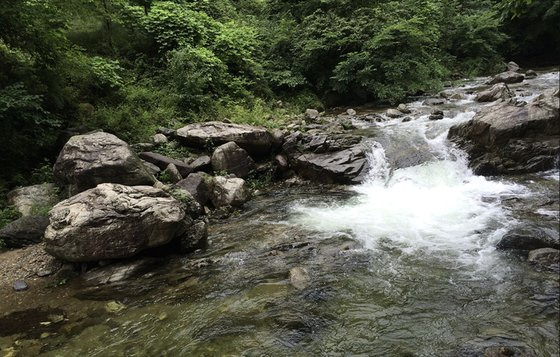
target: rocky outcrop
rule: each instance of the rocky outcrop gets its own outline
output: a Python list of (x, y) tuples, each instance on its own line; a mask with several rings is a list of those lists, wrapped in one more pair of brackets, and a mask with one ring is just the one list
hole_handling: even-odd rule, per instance
[(559, 89), (544, 91), (529, 104), (502, 101), (482, 109), (471, 121), (452, 127), (449, 131), (449, 139), (455, 142), (469, 154), (471, 167), (476, 174), (489, 175), (534, 172), (553, 168), (558, 159), (560, 148)]
[(263, 128), (253, 126), (213, 121), (214, 122), (197, 123), (188, 125), (176, 131), (176, 138), (184, 145), (201, 148), (215, 147), (226, 143), (232, 141), (252, 155), (259, 156), (265, 156), (280, 144), (276, 142), (274, 137), (270, 132)]
[(141, 161), (125, 142), (110, 133), (97, 132), (89, 134), (73, 136), (65, 145), (60, 153), (54, 166), (54, 177), (59, 184), (68, 188), (70, 195), (95, 187), (101, 183), (116, 183), (126, 185), (152, 185), (155, 181), (154, 177), (149, 173)]
[(334, 135), (322, 134), (303, 134), (297, 131), (286, 138), (283, 149), (292, 167), (300, 177), (322, 183), (356, 184), (362, 181), (366, 174), (368, 165), (366, 155), (368, 147), (363, 138), (358, 136), (339, 134)]
[(177, 186), (189, 192), (197, 201), (200, 205), (205, 206), (209, 202), (213, 192), (213, 188), (214, 184), (213, 177), (203, 172), (191, 173), (186, 179), (184, 179), (177, 183)]
[(19, 248), (38, 243), (42, 241), (45, 230), (49, 224), (49, 218), (42, 216), (24, 216), (8, 224), (0, 230), (0, 241), (3, 241), (6, 247), (11, 248)]
[(229, 178), (218, 176), (213, 179), (213, 189), (211, 199), (213, 204), (216, 208), (228, 206), (240, 206), (249, 200), (250, 196), (250, 191), (245, 181), (240, 178)]
[(178, 170), (182, 177), (187, 177), (193, 170), (191, 166), (179, 160), (168, 157), (157, 153), (149, 152), (143, 152), (139, 154), (140, 158), (157, 166), (162, 170), (166, 170), (169, 164), (173, 164)]
[(47, 210), (60, 201), (58, 194), (58, 190), (54, 184), (48, 183), (44, 183), (44, 184), (22, 187), (10, 191), (7, 196), (8, 203), (14, 206), (20, 212), (22, 216), (30, 216), (37, 213), (36, 210)]
[(507, 100), (514, 96), (505, 83), (499, 83), (486, 90), (479, 92), (476, 96), (476, 101), (481, 102), (492, 102), (500, 99)]
[(523, 82), (524, 78), (525, 79), (524, 75), (513, 71), (507, 71), (499, 74), (498, 74), (488, 81), (486, 83), (492, 85), (490, 84), (503, 83), (510, 84)]
[(245, 150), (240, 147), (234, 142), (229, 142), (218, 147), (214, 152), (211, 159), (212, 167), (215, 172), (225, 172), (229, 174), (233, 174), (238, 177), (243, 178), (247, 177), (251, 171), (255, 168), (255, 163)]
[(100, 184), (95, 188), (88, 190), (57, 204), (50, 213), (50, 223), (45, 233), (45, 249), (54, 256), (63, 260), (74, 262), (84, 262), (131, 257), (144, 250), (164, 245), (176, 238), (186, 237), (188, 228), (193, 224), (193, 220), (185, 211), (181, 203), (162, 190), (146, 186), (137, 186), (133, 187), (116, 184)]

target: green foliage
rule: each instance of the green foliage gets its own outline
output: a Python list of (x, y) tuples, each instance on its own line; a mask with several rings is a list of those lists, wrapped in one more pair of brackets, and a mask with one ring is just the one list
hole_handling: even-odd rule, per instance
[(190, 155), (189, 149), (175, 141), (170, 141), (163, 144), (158, 145), (155, 149), (151, 150), (154, 152), (165, 156), (177, 159), (182, 159)]
[(5, 207), (0, 207), (0, 228), (2, 228), (8, 224), (9, 223), (21, 217), (21, 215), (17, 209), (15, 207), (11, 206), (3, 206)]

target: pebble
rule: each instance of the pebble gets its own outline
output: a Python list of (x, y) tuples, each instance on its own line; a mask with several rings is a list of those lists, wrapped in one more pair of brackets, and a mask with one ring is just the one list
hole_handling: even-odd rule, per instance
[(28, 284), (23, 280), (16, 280), (13, 284), (13, 290), (17, 292), (24, 291), (28, 289)]

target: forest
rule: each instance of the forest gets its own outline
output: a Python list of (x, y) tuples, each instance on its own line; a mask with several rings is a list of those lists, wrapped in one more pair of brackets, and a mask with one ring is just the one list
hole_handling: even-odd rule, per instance
[(438, 90), (445, 81), (495, 72), (502, 69), (504, 61), (514, 60), (523, 65), (547, 66), (559, 58), (560, 38), (558, 34), (560, 19), (559, 2), (552, 0), (446, 0), (442, 1), (422, 0), (388, 1), (365, 0), (3, 0), (0, 15), (0, 185), (4, 191), (13, 186), (45, 181), (57, 152), (72, 133), (98, 129), (112, 133), (129, 142), (138, 142), (150, 136), (158, 126), (177, 127), (182, 124), (215, 119), (277, 127), (287, 118), (308, 108), (323, 109), (342, 104), (385, 103), (394, 104), (408, 96)]

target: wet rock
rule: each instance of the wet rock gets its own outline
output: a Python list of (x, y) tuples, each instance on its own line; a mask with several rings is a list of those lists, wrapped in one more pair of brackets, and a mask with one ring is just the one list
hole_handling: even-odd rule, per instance
[(194, 172), (202, 171), (206, 172), (210, 170), (211, 170), (211, 158), (206, 155), (198, 157), (189, 164)]
[(397, 118), (402, 116), (404, 114), (398, 110), (394, 109), (389, 109), (386, 111), (386, 115), (391, 118)]
[(155, 134), (152, 138), (152, 142), (157, 145), (160, 145), (168, 142), (168, 140), (166, 136), (164, 134), (158, 133), (159, 134)]
[(179, 239), (179, 248), (181, 253), (188, 253), (200, 248), (202, 248), (206, 245), (208, 234), (208, 221), (202, 218), (197, 220), (188, 228), (186, 236), (189, 238), (187, 239)]
[(125, 309), (126, 307), (127, 306), (122, 303), (117, 301), (109, 301), (105, 306), (105, 310), (109, 313), (117, 313)]
[(409, 122), (413, 119), (412, 118), (408, 116), (406, 117), (405, 117), (400, 121), (404, 123), (405, 122)]
[(125, 142), (110, 134), (102, 132), (97, 132), (92, 134), (80, 135), (71, 137), (60, 153), (54, 166), (54, 175), (56, 180), (60, 185), (67, 186), (70, 194), (74, 194), (96, 186), (101, 183), (117, 183), (127, 185), (152, 185), (155, 181), (154, 177), (147, 171), (141, 161)]
[(185, 179), (177, 183), (177, 186), (182, 188), (188, 191), (197, 201), (201, 206), (206, 206), (209, 201), (213, 191), (214, 182), (212, 176), (209, 175), (203, 172), (191, 173), (186, 179)]
[(192, 223), (192, 219), (187, 215), (180, 202), (161, 190), (146, 186), (137, 186), (133, 187), (115, 184), (100, 184), (96, 188), (88, 190), (58, 204), (50, 212), (50, 223), (45, 233), (45, 250), (54, 256), (63, 260), (74, 262), (83, 262), (127, 258), (147, 249), (163, 245), (184, 234)]
[(358, 113), (353, 109), (348, 109), (346, 112), (347, 115), (352, 116), (354, 116)]
[(308, 271), (304, 268), (300, 267), (296, 267), (291, 269), (289, 274), (290, 280), (291, 285), (295, 287), (296, 289), (300, 290), (304, 289), (309, 285), (310, 281), (310, 277)]
[(247, 125), (236, 124), (213, 121), (214, 122), (197, 123), (188, 125), (178, 130), (176, 134), (177, 140), (186, 145), (205, 149), (209, 147), (215, 147), (226, 143), (232, 141), (245, 150), (250, 154), (258, 157), (267, 155), (273, 149), (274, 143), (274, 139), (271, 133), (264, 128)]
[(560, 262), (560, 250), (552, 248), (542, 248), (534, 250), (529, 252), (528, 259), (529, 262), (539, 266), (558, 270)]
[(544, 92), (527, 105), (519, 106), (509, 102), (500, 102), (482, 109), (473, 119), (468, 122), (451, 127), (448, 135), (449, 139), (455, 142), (469, 154), (470, 164), (476, 174), (483, 175), (506, 174), (535, 172), (554, 168), (560, 149), (559, 90), (552, 89)]
[(313, 109), (307, 109), (304, 114), (305, 119), (308, 121), (314, 121), (319, 118), (319, 113), (317, 110)]
[(218, 147), (214, 152), (211, 160), (213, 168), (215, 172), (225, 172), (229, 174), (233, 174), (241, 178), (246, 178), (255, 167), (255, 163), (245, 150), (240, 147), (234, 142), (229, 142)]
[(3, 241), (6, 247), (11, 248), (19, 248), (38, 243), (42, 241), (45, 230), (49, 224), (49, 219), (44, 216), (24, 216), (10, 223), (1, 229), (0, 230), (0, 241)]
[(411, 111), (407, 106), (407, 105), (402, 103), (398, 105), (397, 110), (401, 112), (402, 113), (406, 114), (410, 114), (411, 112)]
[(519, 73), (510, 71), (506, 71), (495, 76), (493, 78), (486, 82), (486, 84), (490, 84), (503, 83), (510, 84), (523, 82), (524, 78), (525, 79), (524, 75)]
[(211, 200), (215, 208), (227, 206), (240, 206), (250, 199), (250, 192), (245, 181), (240, 178), (229, 178), (218, 176), (214, 178)]
[(166, 170), (169, 164), (173, 164), (178, 170), (182, 177), (187, 177), (193, 170), (191, 166), (187, 164), (182, 161), (165, 156), (157, 153), (149, 152), (143, 152), (139, 154), (140, 158), (157, 166), (162, 170)]
[(560, 241), (558, 236), (558, 232), (548, 229), (543, 229), (535, 227), (521, 227), (513, 230), (504, 235), (497, 245), (497, 249), (504, 250), (534, 250), (542, 248), (551, 248), (560, 249)]
[(537, 77), (537, 73), (533, 70), (527, 70), (525, 74), (525, 78), (529, 79), (530, 78), (535, 78)]
[(461, 100), (465, 98), (465, 96), (461, 93), (453, 93), (449, 98), (449, 99), (454, 100)]
[(432, 106), (445, 104), (445, 99), (439, 98), (428, 98), (430, 99), (426, 99), (422, 104)]
[(176, 183), (182, 180), (183, 178), (181, 174), (175, 164), (171, 163), (170, 163), (162, 173), (162, 175), (166, 175), (172, 183)]
[(514, 96), (505, 83), (497, 83), (490, 88), (486, 90), (482, 91), (478, 93), (475, 100), (479, 102), (490, 102), (495, 101), (500, 99), (507, 100)]
[(86, 286), (96, 286), (124, 281), (131, 278), (140, 276), (149, 272), (162, 263), (161, 261), (155, 258), (144, 258), (132, 261), (120, 262), (101, 267), (95, 268), (86, 272), (81, 277)]
[(433, 110), (430, 115), (429, 118), (429, 120), (440, 120), (444, 118), (444, 112), (441, 110)]
[(532, 349), (522, 343), (502, 337), (492, 337), (485, 339), (480, 339), (469, 343), (457, 352), (458, 357), (536, 357)]
[(30, 216), (36, 214), (35, 210), (40, 209), (48, 209), (50, 208), (60, 201), (58, 194), (58, 190), (54, 184), (50, 183), (41, 184), (17, 188), (11, 191), (7, 195), (8, 204), (14, 205), (16, 209), (20, 212), (22, 216)]
[(27, 290), (29, 288), (27, 283), (23, 280), (17, 280), (13, 283), (12, 287), (15, 292), (19, 292)]

